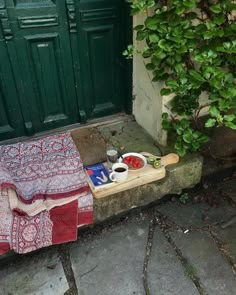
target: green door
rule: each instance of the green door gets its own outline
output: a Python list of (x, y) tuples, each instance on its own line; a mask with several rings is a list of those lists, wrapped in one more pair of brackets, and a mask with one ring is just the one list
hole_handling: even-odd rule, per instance
[(8, 19), (11, 31), (11, 35), (7, 43), (9, 55), (11, 60), (19, 94), (25, 123), (26, 133), (30, 134), (40, 131), (70, 124), (79, 121), (77, 106), (70, 42), (65, 1), (59, 0), (6, 0)]
[(3, 0), (0, 0), (0, 138), (9, 138), (16, 137), (22, 135), (24, 127), (23, 126), (23, 119), (20, 105), (16, 87), (15, 82), (12, 71), (11, 65), (8, 58), (8, 53), (5, 40), (5, 36), (7, 36), (9, 32), (8, 29), (8, 24), (6, 21), (6, 16), (7, 14), (5, 4)]
[(94, 117), (100, 117), (127, 110), (131, 95), (127, 88), (127, 81), (131, 82), (127, 74), (127, 68), (122, 53), (127, 43), (127, 34), (130, 30), (127, 25), (128, 16), (126, 0), (0, 0), (0, 140), (13, 137), (32, 134), (42, 131), (79, 122), (83, 122)]
[(78, 43), (80, 55), (81, 83), (82, 89), (80, 107), (84, 112), (88, 118), (99, 117), (125, 110), (126, 98), (126, 85), (124, 69), (124, 59), (122, 52), (127, 44), (126, 33), (129, 29), (124, 25), (127, 19), (126, 0), (81, 0), (76, 2), (76, 11), (79, 12), (77, 20), (78, 28)]

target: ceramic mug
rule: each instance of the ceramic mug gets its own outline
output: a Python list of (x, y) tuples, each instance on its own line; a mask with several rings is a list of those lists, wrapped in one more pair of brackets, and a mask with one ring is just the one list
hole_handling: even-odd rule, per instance
[(110, 175), (110, 179), (115, 182), (123, 182), (127, 180), (128, 178), (128, 166), (126, 164), (122, 163), (117, 163), (112, 166), (112, 173)]

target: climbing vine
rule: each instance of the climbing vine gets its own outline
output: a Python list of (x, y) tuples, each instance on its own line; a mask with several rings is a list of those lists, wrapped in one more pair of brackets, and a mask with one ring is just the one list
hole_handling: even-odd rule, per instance
[[(137, 41), (144, 41), (145, 45), (140, 53), (147, 60), (146, 67), (153, 75), (153, 81), (164, 81), (164, 87), (160, 91), (162, 96), (173, 95), (169, 107), (169, 111), (162, 115), (162, 125), (163, 129), (176, 134), (175, 149), (180, 156), (184, 156), (187, 151), (198, 151), (208, 139), (206, 129), (199, 126), (199, 113), (204, 109), (208, 111), (209, 117), (205, 124), (206, 128), (216, 126), (225, 126), (236, 130), (236, 124), (236, 21), (236, 1), (227, 0), (129, 0), (132, 14), (145, 13), (145, 20), (143, 24), (135, 27)], [(123, 54), (130, 58), (137, 50), (130, 44)], [(202, 94), (207, 97), (207, 103), (201, 103)]]

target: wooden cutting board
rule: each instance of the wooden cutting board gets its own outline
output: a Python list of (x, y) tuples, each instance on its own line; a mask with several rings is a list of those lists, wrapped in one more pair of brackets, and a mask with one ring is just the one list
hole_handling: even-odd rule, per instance
[(146, 152), (140, 153), (146, 156), (153, 156), (161, 160), (161, 167), (157, 169), (153, 168), (152, 165), (147, 164), (144, 168), (136, 171), (129, 171), (129, 173), (127, 181), (119, 183), (115, 182), (103, 188), (97, 189), (94, 188), (89, 180), (88, 181), (90, 187), (93, 195), (96, 198), (101, 198), (120, 192), (134, 188), (142, 185), (156, 181), (165, 177), (166, 173), (165, 166), (177, 163), (179, 160), (179, 155), (172, 153), (162, 157), (158, 157)]

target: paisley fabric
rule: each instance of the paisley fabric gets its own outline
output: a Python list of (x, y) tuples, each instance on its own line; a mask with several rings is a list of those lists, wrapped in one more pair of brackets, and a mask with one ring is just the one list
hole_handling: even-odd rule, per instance
[(88, 186), (79, 153), (76, 148), (70, 134), (65, 133), (46, 137), (37, 140), (10, 145), (0, 146), (0, 255), (10, 250), (22, 254), (52, 245), (77, 240), (77, 228), (84, 225), (93, 223), (93, 197)]
[(8, 198), (7, 190), (1, 190), (0, 188), (0, 255), (10, 250), (11, 230), (13, 219), (13, 215), (10, 209)]
[(22, 202), (31, 203), (36, 199), (55, 198), (69, 197), (89, 190), (79, 153), (69, 133), (63, 134), (58, 134), (38, 139), (33, 141), (21, 142), (16, 144), (0, 146), (0, 183), (2, 188), (13, 187), (16, 191), (18, 196)]

